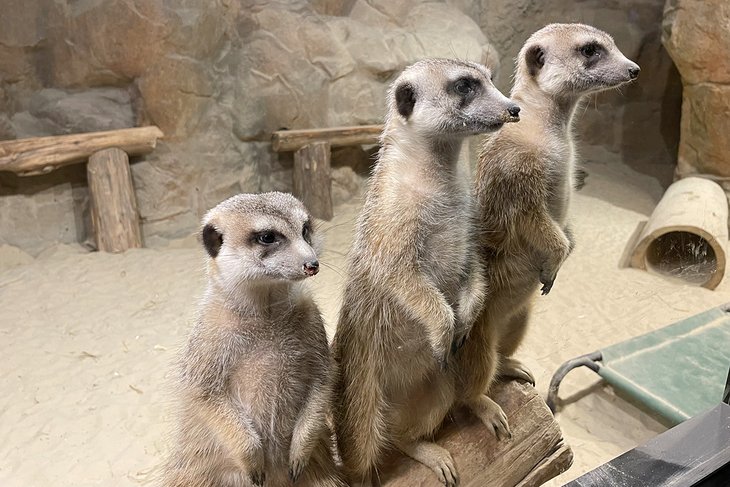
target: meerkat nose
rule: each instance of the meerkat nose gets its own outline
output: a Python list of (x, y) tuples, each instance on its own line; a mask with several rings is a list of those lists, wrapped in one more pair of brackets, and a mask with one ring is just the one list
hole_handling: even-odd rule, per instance
[(307, 275), (312, 276), (316, 275), (318, 273), (319, 269), (319, 262), (316, 260), (308, 262), (307, 262), (303, 264), (304, 271)]
[(637, 78), (638, 77), (640, 72), (640, 68), (637, 64), (628, 69), (629, 75), (632, 80)]
[(519, 106), (515, 105), (508, 108), (508, 113), (513, 117), (518, 117), (521, 109), (520, 108)]

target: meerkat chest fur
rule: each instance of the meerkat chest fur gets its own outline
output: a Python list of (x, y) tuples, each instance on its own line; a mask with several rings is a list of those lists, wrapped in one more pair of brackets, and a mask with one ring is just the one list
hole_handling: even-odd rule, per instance
[(461, 285), (460, 281), (469, 260), (467, 243), (470, 237), (471, 228), (469, 223), (473, 217), (474, 206), (467, 180), (458, 171), (456, 165), (461, 144), (457, 142), (441, 145), (413, 144), (405, 134), (395, 134), (393, 139), (399, 141), (385, 148), (378, 172), (374, 178), (375, 192), (381, 195), (384, 204), (376, 206), (379, 211), (378, 218), (387, 221), (396, 236), (404, 218), (412, 219), (414, 233), (396, 245), (403, 245), (415, 252), (419, 267), (451, 302)]
[(309, 395), (312, 383), (326, 376), (328, 348), (326, 337), (318, 311), (308, 292), (296, 284), (284, 283), (263, 291), (259, 289), (250, 295), (244, 290), (234, 297), (235, 291), (224, 292), (209, 288), (203, 304), (198, 336), (207, 343), (198, 350), (191, 350), (192, 355), (216, 346), (220, 355), (229, 356), (230, 364), (226, 377), (220, 378), (228, 394), (237, 404), (244, 405), (260, 435), (272, 462), (285, 462), (292, 434), (301, 406)]

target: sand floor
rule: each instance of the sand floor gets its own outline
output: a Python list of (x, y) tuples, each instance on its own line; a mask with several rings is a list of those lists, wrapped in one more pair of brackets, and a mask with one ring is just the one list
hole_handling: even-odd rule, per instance
[[(81, 247), (57, 246), (33, 259), (11, 247), (0, 248), (0, 484), (4, 487), (134, 485), (151, 485), (156, 466), (167, 448), (166, 431), (170, 431), (170, 404), (166, 381), (175, 352), (185, 339), (197, 298), (202, 289), (203, 255), (192, 237), (163, 249), (139, 249), (120, 255), (85, 252)], [(518, 354), (535, 373), (539, 390), (544, 396), (551, 373), (565, 360), (635, 336), (730, 300), (728, 280), (715, 291), (684, 285), (618, 265), (627, 241), (639, 222), (646, 219), (663, 192), (655, 180), (640, 175), (621, 165), (593, 165), (587, 185), (575, 198), (573, 214), (578, 246), (563, 268), (551, 294), (539, 299), (527, 340)], [(664, 430), (663, 426), (617, 396), (589, 371), (579, 370), (566, 377), (560, 392), (565, 403), (557, 418), (576, 456), (573, 468), (549, 485), (560, 485)], [(332, 332), (343, 275), (342, 267), (359, 205), (354, 203), (337, 208), (335, 220), (324, 224), (328, 250), (321, 259), (328, 267), (311, 281)]]

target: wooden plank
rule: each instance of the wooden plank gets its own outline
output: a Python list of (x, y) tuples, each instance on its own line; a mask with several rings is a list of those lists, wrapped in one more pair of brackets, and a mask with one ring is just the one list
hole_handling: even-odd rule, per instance
[(158, 139), (164, 136), (162, 132), (157, 126), (142, 127), (101, 132), (22, 139), (0, 142), (0, 171), (7, 171), (14, 172), (22, 176), (27, 176), (47, 173), (64, 166), (86, 161), (93, 154), (102, 150), (116, 147), (131, 155), (138, 155), (150, 153), (155, 147)]
[[(539, 485), (567, 470), (572, 462), (572, 452), (563, 442), (561, 431), (545, 403), (532, 386), (515, 381), (499, 384), (495, 387), (494, 398), (503, 408), (509, 419), (513, 438), (500, 441), (475, 416), (463, 409), (456, 410), (436, 437), (436, 442), (450, 451), (455, 462), (461, 479), (460, 486), (527, 487)], [(413, 487), (438, 485), (438, 480), (430, 469), (399, 453), (394, 453), (379, 470), (380, 483), (386, 487)]]
[(94, 153), (89, 159), (87, 166), (87, 172), (90, 196), (90, 205), (92, 225), (98, 250), (116, 253), (132, 248), (138, 248), (142, 247), (137, 205), (127, 153), (117, 148), (110, 148)]
[(363, 126), (358, 126), (318, 129), (292, 130), (283, 130), (272, 133), (272, 147), (275, 152), (280, 152), (295, 151), (311, 143), (320, 141), (329, 142), (330, 147), (335, 147), (352, 145), (373, 144), (377, 143), (383, 128), (383, 125), (367, 125)]
[(329, 142), (313, 142), (296, 151), (294, 158), (293, 183), (293, 194), (302, 201), (313, 216), (325, 220), (330, 220), (333, 216), (333, 209), (331, 193), (331, 186), (330, 163), (331, 152)]

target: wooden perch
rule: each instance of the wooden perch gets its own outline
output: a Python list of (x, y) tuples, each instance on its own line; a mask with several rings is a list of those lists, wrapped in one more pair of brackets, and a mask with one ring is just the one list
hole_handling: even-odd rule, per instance
[(303, 147), (295, 152), (294, 159), (293, 182), (293, 194), (302, 201), (314, 217), (326, 220), (331, 220), (333, 216), (333, 209), (331, 193), (330, 155), (330, 145), (326, 142), (314, 142)]
[(158, 127), (154, 126), (142, 127), (90, 133), (22, 139), (0, 142), (0, 171), (11, 171), (23, 176), (44, 174), (67, 165), (83, 162), (89, 159), (92, 154), (105, 149), (118, 148), (130, 155), (138, 155), (150, 153), (155, 147), (158, 139), (164, 135)]
[(141, 248), (142, 244), (137, 205), (128, 158), (125, 152), (116, 148), (101, 150), (91, 156), (87, 165), (87, 173), (89, 186), (91, 218), (97, 249), (101, 251), (118, 253), (123, 252), (131, 248)]
[(377, 143), (383, 128), (383, 125), (368, 125), (364, 126), (359, 126), (319, 129), (291, 130), (283, 130), (272, 133), (272, 147), (275, 152), (280, 152), (295, 151), (314, 142), (328, 142), (331, 147), (336, 147), (352, 145), (371, 144)]
[[(499, 441), (483, 423), (466, 410), (458, 410), (436, 436), (436, 442), (451, 452), (461, 479), (460, 486), (480, 487), (536, 487), (567, 470), (572, 463), (573, 456), (569, 447), (564, 444), (560, 429), (545, 403), (532, 386), (515, 381), (497, 384), (493, 396), (507, 414), (513, 438)], [(379, 469), (380, 484), (384, 487), (422, 487), (440, 485), (433, 471), (411, 459), (396, 453)]]

